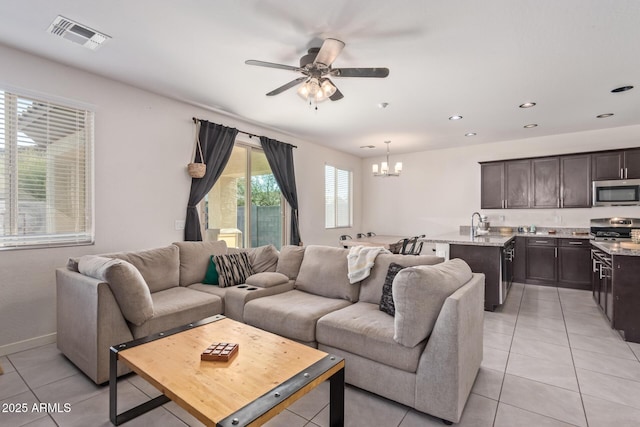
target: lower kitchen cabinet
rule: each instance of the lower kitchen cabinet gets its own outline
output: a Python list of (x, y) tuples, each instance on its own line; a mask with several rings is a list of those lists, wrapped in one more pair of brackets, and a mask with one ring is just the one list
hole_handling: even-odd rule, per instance
[(517, 237), (516, 242), (516, 258), (514, 268), (514, 280), (525, 283), (591, 290), (591, 264), (590, 243), (588, 239), (571, 239), (530, 236), (532, 237)]
[(558, 275), (557, 280), (560, 286), (587, 290), (591, 289), (591, 261), (590, 244), (589, 240), (583, 239), (558, 239)]
[(555, 238), (543, 238), (531, 237), (527, 239), (526, 254), (526, 283), (554, 284), (557, 280), (557, 246)]

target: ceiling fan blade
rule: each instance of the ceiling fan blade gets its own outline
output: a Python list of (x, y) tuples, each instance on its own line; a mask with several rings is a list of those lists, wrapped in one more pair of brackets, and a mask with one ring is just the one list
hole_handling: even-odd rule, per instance
[(328, 38), (324, 40), (323, 44), (314, 61), (314, 64), (321, 64), (327, 67), (329, 67), (341, 52), (345, 45), (345, 43), (336, 39)]
[(302, 70), (298, 67), (286, 65), (256, 60), (247, 60), (246, 59), (245, 64), (250, 65), (266, 67), (279, 69), (283, 69), (293, 71), (300, 71)]
[(304, 76), (306, 77), (300, 77), (291, 81), (280, 87), (266, 94), (268, 96), (272, 96), (277, 95), (295, 86), (308, 78), (308, 77)]
[(361, 77), (384, 78), (389, 75), (389, 68), (339, 68), (332, 70), (331, 75), (337, 77)]
[(332, 101), (336, 101), (342, 99), (344, 96), (337, 87), (330, 79), (326, 78), (336, 89), (336, 90), (333, 95), (332, 95), (328, 98)]

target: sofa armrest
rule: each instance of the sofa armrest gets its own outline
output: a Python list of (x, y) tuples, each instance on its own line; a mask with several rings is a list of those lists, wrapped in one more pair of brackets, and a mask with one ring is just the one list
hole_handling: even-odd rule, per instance
[(471, 279), (445, 301), (419, 363), (416, 380), (416, 409), (456, 423), (460, 420), (461, 415), (481, 364), (483, 352), (484, 286), (485, 278), (484, 274), (474, 273)]
[[(109, 350), (110, 346), (132, 340), (133, 336), (107, 283), (64, 268), (60, 268), (56, 270), (57, 312), (57, 346), (63, 353), (70, 360), (98, 385), (109, 380)], [(129, 372), (121, 363), (118, 371), (118, 375)]]
[(246, 285), (237, 286), (228, 288), (224, 295), (225, 305), (225, 316), (237, 321), (244, 322), (243, 316), (245, 304), (254, 299), (273, 295), (286, 292), (294, 289), (295, 280), (289, 280), (285, 283), (265, 288)]

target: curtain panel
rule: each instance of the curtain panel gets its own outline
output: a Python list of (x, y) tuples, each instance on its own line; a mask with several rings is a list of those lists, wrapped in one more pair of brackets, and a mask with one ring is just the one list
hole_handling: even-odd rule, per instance
[(200, 125), (199, 136), (204, 159), (200, 159), (200, 154), (196, 153), (195, 162), (201, 161), (206, 164), (206, 173), (204, 177), (200, 178), (192, 178), (192, 180), (185, 222), (185, 233), (184, 237), (185, 241), (203, 241), (202, 236), (197, 205), (211, 189), (222, 173), (231, 155), (238, 130), (203, 120), (199, 120)]
[(299, 228), (298, 215), (298, 203), (293, 156), (293, 146), (276, 140), (261, 136), (260, 141), (266, 157), (276, 180), (285, 199), (291, 208), (290, 239), (290, 245), (299, 245), (301, 240)]

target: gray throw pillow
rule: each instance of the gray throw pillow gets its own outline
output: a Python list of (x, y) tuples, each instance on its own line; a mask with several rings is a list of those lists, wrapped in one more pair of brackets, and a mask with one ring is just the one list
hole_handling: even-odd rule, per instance
[(246, 279), (253, 274), (253, 271), (246, 252), (223, 255), (214, 257), (215, 266), (218, 273), (218, 284), (220, 288), (224, 287), (233, 286), (245, 283)]
[(118, 259), (89, 255), (80, 258), (78, 264), (79, 273), (107, 282), (116, 300), (125, 319), (134, 324), (140, 326), (154, 315), (152, 299), (149, 288), (143, 277), (136, 267), (128, 262)]
[(460, 259), (453, 259), (437, 265), (408, 267), (400, 271), (394, 280), (392, 290), (396, 313), (394, 320), (394, 340), (405, 347), (413, 347), (428, 337), (431, 333), (444, 303), (447, 298), (472, 278), (472, 272), (467, 263)]
[(393, 281), (399, 271), (406, 267), (392, 262), (389, 266), (383, 287), (382, 295), (379, 306), (380, 310), (392, 316), (395, 316), (395, 307), (393, 299), (392, 290)]
[(290, 279), (295, 279), (298, 275), (305, 251), (305, 246), (286, 245), (281, 248), (279, 258), (277, 264), (276, 271), (285, 275)]
[(268, 272), (275, 272), (278, 264), (279, 252), (274, 245), (271, 244), (250, 249), (248, 252), (249, 258), (252, 268), (255, 273)]

